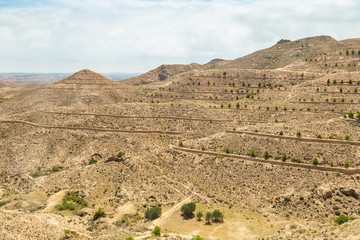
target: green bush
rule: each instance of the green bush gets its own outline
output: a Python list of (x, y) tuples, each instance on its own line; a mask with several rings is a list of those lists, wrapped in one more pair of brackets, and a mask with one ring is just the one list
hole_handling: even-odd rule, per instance
[(322, 135), (321, 134), (317, 134), (316, 137), (316, 138), (321, 139), (322, 139)]
[(204, 240), (204, 238), (203, 238), (198, 235), (194, 236), (191, 240)]
[(340, 225), (349, 221), (350, 219), (349, 217), (344, 215), (339, 215), (341, 216), (338, 216), (335, 220), (336, 223)]
[(278, 134), (282, 136), (283, 135), (283, 131), (279, 131), (281, 132)]
[(145, 212), (145, 218), (147, 218), (149, 220), (153, 220), (159, 218), (161, 215), (162, 211), (161, 207), (150, 207), (152, 208), (148, 208)]
[(193, 202), (189, 202), (191, 203), (184, 204), (181, 208), (180, 210), (184, 218), (192, 218), (194, 214), (194, 212), (196, 208), (196, 204)]
[(256, 157), (256, 154), (254, 150), (251, 150), (250, 155), (252, 157)]
[(230, 153), (230, 149), (228, 148), (226, 148), (225, 151), (225, 153), (229, 154)]
[(198, 221), (202, 221), (201, 220), (203, 216), (203, 215), (202, 211), (198, 211), (200, 212), (197, 212), (196, 217)]
[(124, 157), (125, 155), (125, 153), (123, 152), (119, 152), (117, 155), (118, 158)]
[(267, 150), (264, 154), (264, 159), (266, 159), (266, 160), (270, 158), (270, 156)]
[(301, 137), (301, 132), (299, 130), (296, 134), (297, 137)]
[(106, 217), (106, 213), (102, 210), (104, 209), (99, 208), (95, 213), (93, 217), (93, 219), (94, 221), (100, 218), (105, 217)]
[(182, 147), (184, 146), (182, 142), (183, 141), (180, 141), (179, 146)]
[(1, 207), (7, 204), (7, 201), (0, 201), (0, 207)]
[(349, 168), (350, 166), (350, 165), (349, 161), (346, 161), (344, 165), (345, 168)]
[(64, 196), (62, 200), (62, 204), (57, 205), (56, 204), (55, 209), (59, 211), (68, 210), (74, 211), (75, 210), (80, 209), (87, 206), (88, 204), (87, 202), (80, 197), (78, 192), (69, 192)]
[(124, 240), (134, 240), (134, 238), (132, 237), (128, 237)]
[(284, 163), (287, 159), (287, 155), (285, 153), (282, 157), (282, 160)]
[(198, 235), (194, 236), (191, 240), (204, 240), (204, 238), (203, 238)]
[(151, 235), (155, 237), (161, 237), (161, 230), (159, 226), (155, 226), (154, 230), (153, 230)]
[(91, 165), (92, 164), (96, 164), (97, 162), (98, 161), (93, 158), (90, 159), (88, 164)]

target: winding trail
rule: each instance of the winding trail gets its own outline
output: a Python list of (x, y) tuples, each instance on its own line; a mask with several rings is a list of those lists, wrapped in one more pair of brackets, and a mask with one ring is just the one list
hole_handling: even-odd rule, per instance
[(197, 150), (186, 148), (172, 147), (174, 150), (191, 153), (197, 154), (202, 155), (200, 154), (215, 156), (221, 156), (225, 157), (241, 159), (243, 160), (261, 163), (265, 163), (275, 165), (291, 167), (303, 168), (307, 169), (323, 171), (330, 172), (337, 172), (342, 173), (347, 175), (351, 175), (360, 174), (360, 169), (349, 169), (333, 167), (322, 166), (318, 166), (307, 164), (299, 163), (285, 162), (273, 160), (267, 160), (254, 157), (250, 157), (241, 155), (230, 154), (215, 152)]
[(41, 125), (34, 123), (25, 121), (13, 120), (9, 120), (5, 121), (0, 121), (0, 124), (22, 124), (29, 125), (35, 127), (50, 129), (57, 129), (78, 130), (89, 131), (110, 132), (131, 133), (149, 133), (162, 134), (175, 135), (179, 135), (183, 133), (181, 132), (168, 131), (152, 130), (123, 130), (119, 129), (101, 128), (80, 127), (76, 127), (56, 126)]
[(45, 208), (38, 212), (50, 212), (61, 200), (66, 194), (67, 192), (67, 190), (62, 190), (58, 192), (49, 197), (47, 201), (46, 200)]
[(263, 137), (279, 139), (293, 140), (303, 142), (322, 143), (338, 144), (347, 145), (353, 145), (360, 146), (360, 142), (352, 141), (346, 141), (330, 139), (319, 139), (313, 138), (295, 137), (285, 136), (270, 134), (265, 134), (253, 132), (243, 131), (224, 131), (227, 133), (238, 134), (251, 135)]

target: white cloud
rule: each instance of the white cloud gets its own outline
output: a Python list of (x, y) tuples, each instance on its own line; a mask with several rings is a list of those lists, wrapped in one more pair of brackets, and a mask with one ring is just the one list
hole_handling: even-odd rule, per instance
[(73, 72), (85, 67), (104, 72), (137, 72), (146, 71), (163, 63), (186, 63), (195, 62), (204, 63), (216, 57), (232, 59), (272, 45), (281, 38), (295, 39), (317, 35), (330, 35), (338, 39), (360, 37), (358, 12), (360, 11), (360, 4), (355, 0), (320, 0), (316, 1), (258, 0), (249, 1), (221, 0), (208, 1), (194, 0), (183, 1), (179, 0), (101, 0), (85, 0), (81, 1), (67, 0), (48, 0), (47, 4), (14, 8), (4, 7), (0, 8), (0, 72), (19, 71), (45, 72), (56, 71)]

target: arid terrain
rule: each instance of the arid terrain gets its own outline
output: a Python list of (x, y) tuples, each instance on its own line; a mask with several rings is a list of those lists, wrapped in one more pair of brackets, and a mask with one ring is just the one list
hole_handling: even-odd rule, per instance
[[(56, 83), (18, 84), (0, 81), (0, 239), (125, 239), (130, 236), (136, 239), (150, 239), (152, 230), (157, 226), (161, 227), (162, 239), (192, 239), (196, 234), (208, 240), (239, 239), (360, 239), (360, 38), (338, 41), (327, 35), (291, 41), (280, 41), (271, 47), (234, 60), (215, 59), (206, 64), (164, 65), (139, 76), (116, 82), (90, 70), (84, 69)], [(196, 203), (196, 212), (218, 209), (224, 213), (224, 222), (207, 224), (204, 219), (198, 222), (196, 218), (184, 219), (180, 214), (181, 205), (191, 202)], [(145, 210), (155, 206), (162, 206), (162, 216), (152, 221), (145, 218)], [(76, 209), (61, 209), (68, 196)], [(106, 215), (94, 220), (94, 214), (101, 207)], [(339, 215), (346, 221), (339, 223)]]

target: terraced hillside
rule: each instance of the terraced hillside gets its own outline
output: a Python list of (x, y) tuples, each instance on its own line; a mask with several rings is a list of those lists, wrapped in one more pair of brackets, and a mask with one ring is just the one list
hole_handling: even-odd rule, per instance
[[(359, 200), (360, 184), (360, 39), (338, 41), (326, 35), (287, 42), (280, 42), (270, 48), (233, 60), (216, 60), (204, 65), (164, 65), (141, 76), (118, 83), (86, 69), (54, 84), (26, 89), (11, 85), (11, 96), (7, 85), (0, 88), (0, 212), (1, 234), (7, 239), (124, 239), (130, 236), (139, 239), (148, 239), (155, 225), (159, 225), (166, 239), (192, 239), (196, 234), (208, 239), (360, 239), (358, 228), (360, 216)], [(181, 205), (192, 201), (196, 203), (196, 213), (219, 209), (224, 215), (224, 222), (207, 224), (204, 218), (200, 221), (195, 218), (183, 218), (180, 214)], [(148, 207), (162, 207), (162, 216), (156, 220), (148, 220), (144, 215)], [(101, 207), (106, 215), (94, 220), (94, 214)]]

